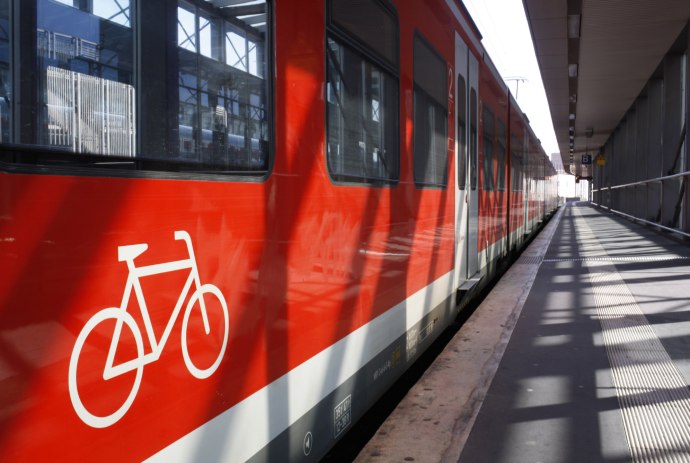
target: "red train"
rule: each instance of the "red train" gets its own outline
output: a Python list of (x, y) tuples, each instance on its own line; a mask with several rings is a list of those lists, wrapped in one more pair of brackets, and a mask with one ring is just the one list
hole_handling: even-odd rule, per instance
[(519, 249), (538, 224), (557, 207), (553, 168), (482, 47), (478, 31), (458, 0), (179, 0), (0, 0), (0, 451), (2, 461), (261, 461), (318, 460), (443, 330), (469, 298), (492, 277), (498, 260)]

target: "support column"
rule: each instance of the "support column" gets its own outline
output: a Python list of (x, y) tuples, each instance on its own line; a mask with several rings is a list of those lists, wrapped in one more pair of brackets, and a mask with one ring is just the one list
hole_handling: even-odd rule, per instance
[[(663, 103), (663, 81), (660, 79), (653, 79), (648, 84), (648, 105), (649, 109), (648, 132), (648, 150), (646, 156), (646, 170), (648, 178), (658, 178), (662, 176), (662, 137)], [(661, 214), (661, 184), (658, 182), (648, 184), (647, 191), (646, 220), (654, 222), (660, 222)]]
[[(686, 26), (685, 30), (686, 38), (686, 47), (684, 57), (685, 67), (685, 109), (684, 113), (685, 125), (685, 143), (684, 150), (685, 162), (683, 168), (684, 171), (690, 171), (690, 71), (688, 68), (690, 64), (690, 20)], [(685, 176), (685, 190), (684, 209), (682, 215), (683, 224), (682, 227), (686, 233), (690, 233), (690, 177)]]
[[(648, 144), (649, 134), (648, 130), (649, 126), (649, 108), (647, 95), (646, 94), (638, 99), (637, 104), (637, 141), (635, 149), (635, 158), (634, 162), (635, 172), (635, 177), (634, 181), (642, 181), (650, 178), (647, 174), (647, 158), (649, 149)], [(633, 213), (636, 217), (646, 219), (647, 184), (639, 185), (634, 188), (635, 192), (634, 211)]]
[(615, 131), (610, 137), (605, 147), (605, 156), (606, 162), (604, 171), (605, 171), (603, 186), (606, 187), (603, 197), (603, 203), (606, 207), (613, 208), (613, 193), (609, 188), (614, 185), (613, 175), (612, 174), (614, 166), (614, 162), (615, 152), (614, 148), (615, 140)]
[[(682, 141), (680, 137), (684, 120), (683, 107), (683, 65), (684, 55), (674, 55), (666, 56), (664, 63), (664, 102), (663, 147), (662, 151), (663, 163), (663, 175), (669, 175), (679, 172), (680, 160), (679, 151)], [(674, 228), (679, 226), (677, 208), (679, 204), (681, 185), (681, 180), (673, 179), (662, 182), (662, 225)]]
[[(622, 164), (625, 154), (625, 135), (627, 123), (627, 119), (624, 119), (614, 133), (613, 138), (613, 151), (611, 171), (610, 172), (611, 186), (617, 186), (624, 183), (624, 177), (622, 169)], [(619, 211), (623, 210), (621, 188), (617, 188), (612, 190), (611, 191), (611, 198), (612, 208)]]
[[(623, 160), (623, 179), (622, 183), (627, 184), (635, 182), (636, 160), (637, 124), (637, 114), (636, 105), (633, 105), (626, 116), (625, 149)], [(620, 190), (623, 198), (623, 210), (626, 214), (635, 215), (634, 205), (635, 201), (635, 191), (634, 187), (627, 187)]]

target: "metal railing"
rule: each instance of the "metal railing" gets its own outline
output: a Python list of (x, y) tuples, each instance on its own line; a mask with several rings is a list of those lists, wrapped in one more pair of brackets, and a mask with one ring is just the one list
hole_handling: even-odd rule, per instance
[[(685, 172), (678, 173), (665, 176), (618, 185), (592, 189), (592, 194), (609, 192), (616, 190), (638, 186), (643, 186), (654, 182), (662, 183), (668, 180), (682, 178), (683, 184), (679, 197), (681, 203), (688, 187), (688, 179), (690, 176), (690, 171)], [(678, 234), (686, 238), (690, 238), (690, 234), (681, 230), (663, 225), (659, 223), (643, 219), (617, 210), (599, 203), (592, 201), (593, 204), (608, 210), (616, 214), (641, 223), (648, 225), (673, 233)], [(687, 209), (685, 213), (690, 213)]]

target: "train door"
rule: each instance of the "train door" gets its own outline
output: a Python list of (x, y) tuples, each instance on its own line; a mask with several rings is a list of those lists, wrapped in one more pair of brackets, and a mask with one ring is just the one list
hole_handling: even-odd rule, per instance
[(477, 252), (478, 232), (477, 157), (477, 114), (478, 96), (477, 92), (478, 70), (477, 60), (472, 56), (460, 35), (455, 33), (455, 76), (456, 96), (455, 100), (456, 128), (456, 142), (455, 151), (456, 155), (455, 218), (456, 229), (455, 238), (455, 287), (465, 289), (471, 287), (473, 278), (478, 270), (478, 256)]

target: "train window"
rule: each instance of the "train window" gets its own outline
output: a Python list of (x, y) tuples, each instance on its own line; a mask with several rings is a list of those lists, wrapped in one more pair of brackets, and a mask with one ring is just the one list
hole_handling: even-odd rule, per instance
[(335, 181), (374, 184), (388, 184), (396, 182), (399, 176), (399, 96), (397, 48), (398, 32), (397, 19), (393, 11), (385, 4), (376, 0), (366, 0), (355, 3), (343, 0), (330, 0), (327, 46), (327, 162), (330, 175)]
[(478, 180), (478, 162), (477, 158), (478, 146), (478, 138), (477, 119), (478, 115), (477, 104), (477, 93), (475, 89), (471, 87), (470, 96), (470, 136), (469, 140), (470, 172), (470, 187), (472, 191), (477, 190)]
[(447, 126), (447, 81), (446, 62), (423, 40), (417, 36), (414, 42), (414, 156), (413, 162), (415, 183), (419, 187), (445, 187), (447, 183), (448, 171)]
[(482, 165), (483, 169), (483, 191), (494, 191), (494, 136), (495, 132), (494, 123), (494, 116), (488, 106), (484, 105), (483, 110), (483, 148), (482, 152), (483, 156), (483, 161)]
[(467, 165), (467, 139), (466, 104), (466, 82), (463, 76), (459, 74), (457, 84), (456, 95), (458, 106), (458, 128), (457, 132), (458, 150), (458, 188), (462, 190), (466, 189)]
[(511, 139), (511, 175), (512, 191), (522, 191), (523, 176), (522, 146), (522, 141), (518, 139), (514, 134)]
[(506, 130), (505, 125), (502, 121), (497, 119), (496, 144), (497, 172), (497, 182), (496, 186), (498, 191), (505, 191), (506, 145)]
[[(155, 2), (140, 0), (38, 0), (14, 2), (16, 23), (9, 24), (9, 1), (0, 1), (0, 91), (6, 91), (0, 107), (0, 151), (2, 159), (36, 164), (87, 165), (105, 168), (149, 170), (171, 172), (220, 173), (263, 177), (267, 173), (270, 136), (269, 86), (268, 82), (270, 17), (268, 1), (234, 0), (231, 5), (221, 0), (182, 0), (178, 2)], [(2, 34), (13, 29), (16, 42)], [(28, 78), (12, 82), (10, 75), (22, 75)], [(41, 149), (28, 149), (26, 145), (37, 145)]]

